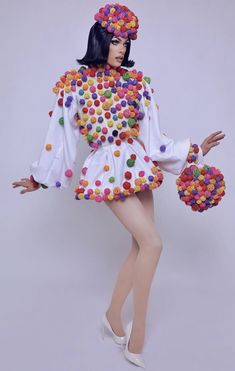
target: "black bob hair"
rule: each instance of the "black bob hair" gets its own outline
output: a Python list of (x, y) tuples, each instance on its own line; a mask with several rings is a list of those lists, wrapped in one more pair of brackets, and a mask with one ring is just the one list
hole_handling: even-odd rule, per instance
[[(109, 32), (101, 26), (99, 22), (96, 22), (91, 28), (89, 33), (87, 49), (85, 56), (81, 59), (76, 59), (79, 64), (90, 66), (93, 65), (98, 65), (107, 63), (108, 56), (109, 52), (109, 46), (114, 35), (114, 34)], [(127, 67), (133, 67), (135, 63), (133, 60), (129, 60), (130, 49), (131, 45), (131, 40), (129, 40), (124, 58), (122, 62), (122, 66)]]

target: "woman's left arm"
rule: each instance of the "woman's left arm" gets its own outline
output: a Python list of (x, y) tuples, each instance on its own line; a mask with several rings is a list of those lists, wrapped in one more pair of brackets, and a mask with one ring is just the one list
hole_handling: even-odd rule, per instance
[(204, 157), (212, 147), (220, 143), (217, 141), (223, 139), (225, 135), (220, 131), (213, 133), (206, 138), (204, 140), (200, 146), (196, 144), (191, 144), (191, 138), (189, 137), (179, 141), (176, 141), (162, 133), (160, 129), (159, 111), (155, 102), (152, 89), (149, 83), (143, 80), (143, 94), (141, 102), (141, 106), (144, 114), (144, 117), (140, 124), (140, 131), (138, 139), (142, 142), (147, 153), (153, 161), (157, 161), (161, 169), (177, 175), (181, 173), (187, 162), (194, 162), (200, 166), (204, 166)]

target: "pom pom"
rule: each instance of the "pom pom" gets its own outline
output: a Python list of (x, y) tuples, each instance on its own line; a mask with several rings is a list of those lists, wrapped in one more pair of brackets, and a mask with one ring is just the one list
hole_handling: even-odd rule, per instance
[(185, 168), (177, 179), (176, 182), (178, 192), (180, 200), (182, 201), (194, 211), (202, 212), (211, 208), (218, 205), (222, 198), (225, 194), (226, 184), (225, 186), (224, 176), (219, 169), (213, 166), (205, 165), (203, 167), (199, 167), (195, 165), (191, 165)]
[(137, 40), (137, 31), (139, 27), (138, 19), (134, 13), (129, 9), (125, 6), (115, 3), (117, 4), (107, 4), (99, 9), (98, 13), (96, 13), (94, 17), (95, 21), (99, 22), (101, 26), (111, 33), (118, 37), (120, 36), (124, 38), (129, 38), (133, 40)]

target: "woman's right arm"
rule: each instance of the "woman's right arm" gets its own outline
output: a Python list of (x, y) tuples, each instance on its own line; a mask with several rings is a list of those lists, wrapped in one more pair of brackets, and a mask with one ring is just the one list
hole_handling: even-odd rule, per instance
[(30, 166), (30, 172), (31, 174), (29, 178), (22, 178), (21, 181), (13, 182), (13, 188), (21, 186), (26, 188), (20, 192), (22, 194), (36, 190), (40, 188), (56, 187), (57, 188), (66, 188), (71, 184), (77, 152), (77, 144), (80, 138), (80, 134), (76, 119), (78, 118), (78, 104), (76, 90), (76, 88), (72, 90), (70, 86), (64, 86), (63, 82), (59, 81), (53, 90), (57, 96), (53, 111), (50, 114), (49, 126), (41, 153), (38, 160), (34, 161)]

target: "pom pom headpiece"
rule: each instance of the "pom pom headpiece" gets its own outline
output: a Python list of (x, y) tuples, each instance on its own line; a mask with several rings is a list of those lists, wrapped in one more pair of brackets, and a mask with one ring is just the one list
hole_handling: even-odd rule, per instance
[(95, 14), (95, 20), (99, 22), (103, 28), (104, 28), (109, 32), (113, 34), (118, 37), (129, 38), (133, 40), (137, 40), (137, 31), (139, 27), (138, 19), (134, 13), (126, 6), (116, 3), (114, 4), (107, 4), (103, 7), (99, 9), (99, 12)]

